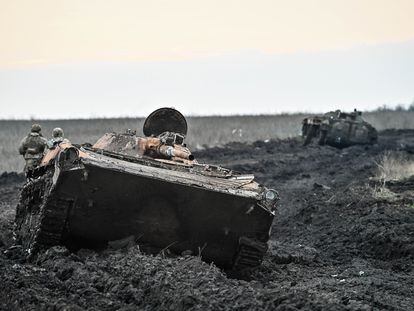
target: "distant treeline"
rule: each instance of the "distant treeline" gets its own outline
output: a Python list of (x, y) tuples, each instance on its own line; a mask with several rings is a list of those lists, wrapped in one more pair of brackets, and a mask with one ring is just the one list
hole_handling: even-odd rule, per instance
[(392, 107), (391, 107), (387, 105), (383, 105), (379, 107), (375, 110), (374, 111), (384, 112), (387, 111), (414, 111), (414, 99), (411, 104), (397, 104), (396, 106)]

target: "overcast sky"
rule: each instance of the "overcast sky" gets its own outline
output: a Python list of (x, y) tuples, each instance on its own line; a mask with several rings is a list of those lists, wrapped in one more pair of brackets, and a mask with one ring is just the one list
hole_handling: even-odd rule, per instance
[(347, 0), (296, 0), (290, 1), (268, 0), (205, 0), (154, 0), (150, 1), (132, 0), (26, 0), (0, 0), (0, 118), (66, 118), (100, 116), (143, 116), (159, 106), (173, 106), (188, 114), (239, 114), (305, 111), (323, 111), (337, 108), (348, 109), (370, 109), (386, 104), (411, 103), (414, 99), (414, 0)]

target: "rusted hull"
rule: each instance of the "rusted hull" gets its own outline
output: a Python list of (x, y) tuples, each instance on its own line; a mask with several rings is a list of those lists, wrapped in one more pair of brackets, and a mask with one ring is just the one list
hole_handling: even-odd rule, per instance
[[(176, 253), (188, 251), (195, 255), (201, 254), (203, 259), (225, 268), (232, 268), (242, 245), (240, 241), (246, 239), (265, 245), (269, 237), (269, 232), (274, 215), (259, 205), (255, 198), (238, 196), (197, 186), (181, 184), (132, 173), (127, 173), (116, 168), (101, 167), (88, 162), (77, 167), (55, 173), (55, 186), (50, 195), (66, 202), (72, 202), (68, 208), (66, 220), (61, 242), (70, 246), (97, 245), (133, 235), (139, 244), (149, 245), (160, 250), (168, 249)], [(48, 200), (54, 202), (53, 197)]]
[(132, 239), (138, 243), (141, 249), (156, 252), (166, 251), (196, 255), (223, 268), (237, 272), (248, 270), (259, 265), (267, 248), (269, 233), (279, 197), (277, 191), (265, 187), (254, 181), (254, 175), (243, 174), (218, 166), (198, 163), (184, 143), (187, 130), (185, 118), (173, 108), (162, 108), (157, 110), (146, 119), (144, 126), (145, 138), (136, 136), (135, 131), (128, 130), (124, 133), (107, 133), (93, 145), (73, 145), (68, 142), (58, 144), (43, 157), (41, 164), (32, 171), (22, 191), (16, 211), (16, 239), (29, 254), (33, 255), (54, 245), (64, 244), (71, 249), (85, 247), (89, 248), (116, 247)]

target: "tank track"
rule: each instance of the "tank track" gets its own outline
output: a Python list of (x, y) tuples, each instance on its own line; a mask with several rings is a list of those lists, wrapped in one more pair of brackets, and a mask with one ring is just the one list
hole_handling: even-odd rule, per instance
[(239, 248), (233, 264), (233, 270), (238, 272), (249, 271), (260, 266), (264, 256), (268, 248), (267, 243), (261, 242), (257, 240), (246, 237), (241, 237), (239, 240)]
[(73, 200), (68, 200), (63, 198), (59, 198), (53, 195), (52, 182), (52, 178), (51, 174), (47, 174), (39, 178), (28, 182), (23, 188), (16, 211), (16, 224), (15, 231), (17, 242), (22, 245), (30, 257), (42, 250), (61, 243), (65, 230), (68, 213), (73, 204)]

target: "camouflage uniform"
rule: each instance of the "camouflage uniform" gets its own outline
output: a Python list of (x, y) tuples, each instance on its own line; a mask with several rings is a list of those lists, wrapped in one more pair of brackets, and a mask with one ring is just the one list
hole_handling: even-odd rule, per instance
[(31, 131), (21, 142), (19, 148), (19, 152), (24, 158), (26, 162), (25, 169), (25, 173), (33, 169), (40, 164), (41, 158), (42, 160), (44, 150), (45, 150), (47, 145), (47, 141), (41, 134), (41, 126), (35, 123), (32, 127)]
[(52, 132), (52, 137), (47, 143), (48, 148), (51, 149), (52, 149), (57, 145), (63, 142), (64, 143), (70, 143), (70, 141), (68, 139), (64, 138), (64, 134), (62, 129), (60, 128), (54, 128)]

